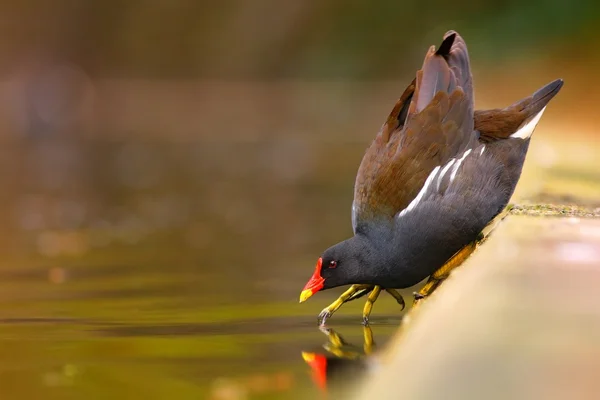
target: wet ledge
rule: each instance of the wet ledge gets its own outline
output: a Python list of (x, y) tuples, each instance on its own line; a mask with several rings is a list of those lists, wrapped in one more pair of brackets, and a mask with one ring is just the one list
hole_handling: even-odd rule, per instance
[(600, 219), (546, 218), (512, 215), (502, 223), (483, 246), (458, 270), (417, 310), (385, 350), (384, 365), (363, 384), (356, 399), (390, 398), (421, 399), (535, 399), (594, 398), (600, 391), (600, 380), (596, 378), (600, 367), (600, 241)]

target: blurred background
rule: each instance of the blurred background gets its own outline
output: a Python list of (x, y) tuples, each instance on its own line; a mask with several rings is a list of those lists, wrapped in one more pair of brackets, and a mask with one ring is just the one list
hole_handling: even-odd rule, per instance
[[(316, 328), (315, 317), (339, 292), (323, 293), (300, 307), (296, 300), (322, 250), (351, 234), (350, 209), (354, 176), (366, 148), (421, 63), (428, 46), (438, 44), (446, 30), (458, 30), (468, 43), (474, 76), (477, 108), (500, 108), (529, 95), (552, 79), (563, 78), (566, 83), (538, 126), (515, 202), (600, 206), (598, 90), (600, 5), (597, 1), (537, 0), (454, 1), (228, 0), (217, 2), (182, 0), (27, 1), (0, 1), (0, 174), (0, 323), (0, 384), (5, 398), (104, 398), (108, 396), (160, 398), (284, 398), (311, 384), (300, 351), (320, 346), (326, 339)], [(384, 342), (401, 318), (391, 299), (383, 299), (375, 306), (376, 338)], [(359, 304), (342, 309), (338, 321), (360, 343)]]

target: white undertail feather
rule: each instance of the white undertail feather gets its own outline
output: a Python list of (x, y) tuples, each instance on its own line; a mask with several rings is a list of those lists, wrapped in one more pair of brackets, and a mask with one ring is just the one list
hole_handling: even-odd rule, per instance
[(519, 130), (509, 137), (525, 139), (530, 137), (533, 133), (537, 124), (538, 124), (544, 111), (545, 111), (546, 107), (544, 107), (537, 115), (524, 125), (518, 129)]

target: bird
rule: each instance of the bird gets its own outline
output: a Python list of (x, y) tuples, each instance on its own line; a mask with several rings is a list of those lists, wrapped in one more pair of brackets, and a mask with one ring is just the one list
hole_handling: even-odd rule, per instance
[(352, 286), (319, 314), (318, 321), (321, 326), (346, 302), (368, 295), (363, 311), (363, 323), (367, 324), (373, 305), (382, 291), (390, 293), (404, 309), (404, 299), (396, 290), (410, 287), (428, 278), (422, 289), (415, 296), (415, 302), (429, 296), (442, 281), (473, 252), (483, 232), (502, 216), (520, 178), (532, 134), (547, 106), (563, 86), (562, 78), (550, 82), (531, 95), (503, 109), (474, 110), (473, 82), (467, 46), (463, 38), (455, 31), (447, 31), (439, 48), (431, 46), (426, 54), (422, 67), (400, 97), (363, 157), (356, 176), (351, 214), (353, 236), (326, 249), (318, 259), (313, 275), (305, 285), (300, 296), (301, 303), (319, 291), (346, 285)]

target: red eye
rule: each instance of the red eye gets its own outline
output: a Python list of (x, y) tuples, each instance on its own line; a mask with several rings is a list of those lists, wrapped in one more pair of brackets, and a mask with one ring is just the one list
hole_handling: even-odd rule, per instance
[(329, 262), (329, 268), (336, 268), (337, 266), (337, 262), (333, 260)]

